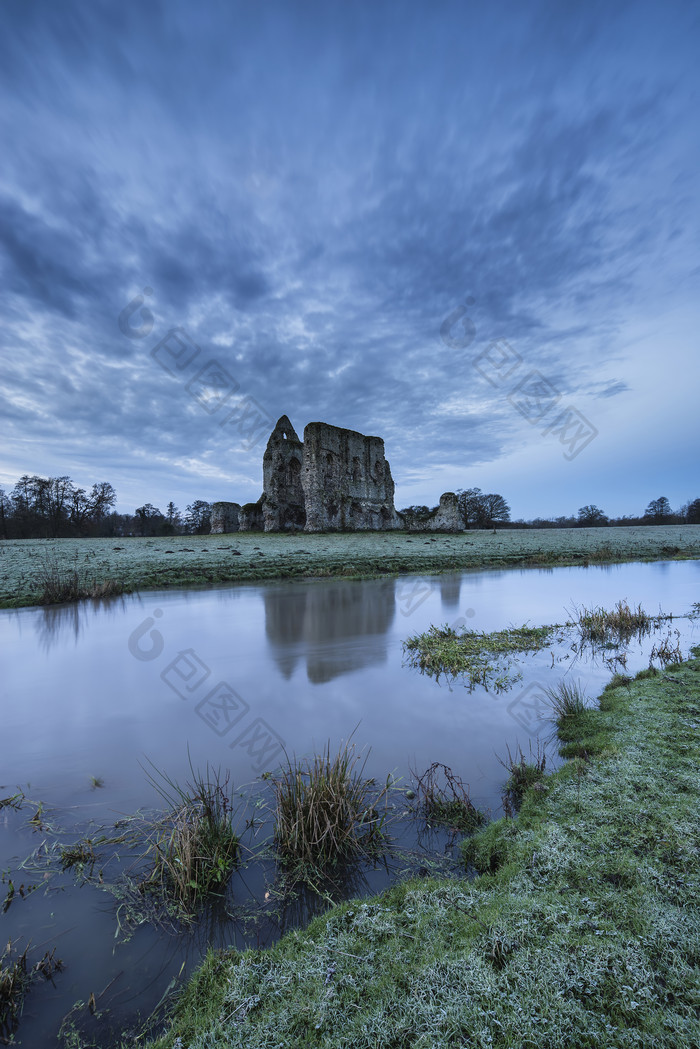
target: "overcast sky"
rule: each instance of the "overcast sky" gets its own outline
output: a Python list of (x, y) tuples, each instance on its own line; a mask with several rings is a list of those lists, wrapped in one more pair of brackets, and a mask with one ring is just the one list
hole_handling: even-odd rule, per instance
[(21, 474), (69, 475), (83, 487), (104, 479), (117, 488), (119, 509), (205, 499), (256, 500), (262, 489), (261, 455), (275, 419), (287, 413), (299, 433), (314, 419), (382, 436), (396, 483), (396, 504), (435, 503), (441, 491), (476, 486), (505, 495), (516, 518), (568, 514), (593, 501), (611, 515), (641, 513), (650, 499), (666, 494), (674, 508), (700, 495), (699, 352), (700, 7), (692, 2), (322, 2), (250, 3), (3, 0), (0, 4), (0, 261), (2, 452), (0, 483), (10, 489)]

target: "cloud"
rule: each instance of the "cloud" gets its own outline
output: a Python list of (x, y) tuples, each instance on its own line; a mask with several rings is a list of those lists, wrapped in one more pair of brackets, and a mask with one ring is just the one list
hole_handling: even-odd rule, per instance
[[(507, 13), (447, 3), (438, 20), (413, 3), (372, 9), (326, 4), (257, 9), (212, 3), (200, 10), (176, 0), (165, 5), (4, 4), (0, 16), (0, 82), (6, 97), (0, 129), (10, 148), (0, 191), (0, 351), (6, 361), (0, 387), (8, 442), (32, 460), (17, 460), (17, 471), (46, 472), (61, 455), (100, 474), (111, 447), (155, 490), (171, 484), (189, 500), (204, 494), (236, 497), (214, 487), (260, 476), (260, 453), (191, 400), (185, 385), (159, 368), (149, 352), (170, 328), (183, 326), (202, 351), (198, 364), (215, 359), (273, 419), (286, 412), (298, 428), (316, 418), (383, 436), (399, 488), (421, 476), (430, 502), (447, 463), (458, 488), (477, 465), (505, 463), (518, 442), (534, 449), (539, 434), (511, 408), (508, 383), (490, 385), (473, 364), (493, 340), (507, 339), (523, 363), (514, 381), (535, 369), (593, 420), (612, 449), (622, 424), (605, 416), (605, 405), (622, 392), (632, 405), (639, 376), (656, 366), (653, 350), (636, 357), (625, 336), (631, 324), (647, 323), (648, 302), (679, 295), (679, 310), (692, 312), (698, 212), (689, 177), (697, 167), (697, 140), (688, 136), (698, 75), (691, 50), (693, 5), (678, 4), (675, 19), (662, 18), (651, 5), (506, 5)], [(119, 312), (147, 286), (155, 327), (145, 339), (127, 339), (117, 327)], [(466, 302), (474, 340), (450, 345), (439, 334), (444, 319)], [(152, 471), (143, 466), (144, 450), (152, 449)]]

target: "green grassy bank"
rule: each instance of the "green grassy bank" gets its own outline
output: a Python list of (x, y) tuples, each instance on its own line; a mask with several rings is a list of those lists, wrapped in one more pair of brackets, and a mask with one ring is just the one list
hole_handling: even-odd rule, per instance
[(210, 955), (181, 998), (170, 1032), (154, 1044), (158, 1049), (232, 1047), (466, 1047), (699, 1047), (700, 1041), (700, 649), (694, 658), (665, 672), (645, 671), (635, 679), (614, 679), (595, 708), (569, 718), (559, 727), (567, 762), (526, 795), (518, 818), (496, 822), (466, 841), (465, 854), (481, 874), (475, 881), (414, 881), (396, 886), (381, 897), (337, 906), (302, 931), (291, 933), (270, 950)]
[(399, 533), (289, 534), (236, 533), (228, 535), (102, 539), (16, 540), (0, 541), (0, 607), (18, 607), (43, 603), (46, 575), (61, 579), (69, 575), (77, 585), (70, 590), (84, 595), (197, 586), (214, 586), (222, 583), (332, 576), (357, 577), (386, 573), (437, 572), (469, 568), (576, 564), (700, 557), (700, 525), (649, 527), (483, 531), (436, 535)]

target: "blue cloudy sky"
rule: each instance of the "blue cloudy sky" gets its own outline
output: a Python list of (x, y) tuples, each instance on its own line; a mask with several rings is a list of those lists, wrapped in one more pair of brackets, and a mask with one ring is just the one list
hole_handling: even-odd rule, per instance
[(443, 490), (475, 486), (505, 495), (516, 518), (568, 514), (593, 501), (612, 515), (641, 512), (651, 498), (666, 494), (674, 507), (700, 495), (698, 456), (699, 322), (700, 8), (693, 2), (331, 2), (254, 3), (3, 0), (0, 4), (0, 337), (3, 434), (0, 481), (8, 489), (23, 472), (112, 482), (124, 511), (151, 502), (258, 498), (264, 437), (277, 417), (286, 412), (298, 430), (318, 419), (383, 437), (397, 487), (396, 506), (435, 501)]

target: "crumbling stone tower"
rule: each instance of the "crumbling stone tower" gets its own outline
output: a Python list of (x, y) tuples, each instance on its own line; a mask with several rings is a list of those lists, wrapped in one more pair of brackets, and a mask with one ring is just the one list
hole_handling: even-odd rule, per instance
[(263, 458), (263, 489), (262, 506), (264, 531), (281, 531), (292, 528), (303, 528), (306, 522), (304, 493), (301, 482), (302, 464), (304, 451), (303, 446), (287, 416), (281, 416), (270, 436)]

